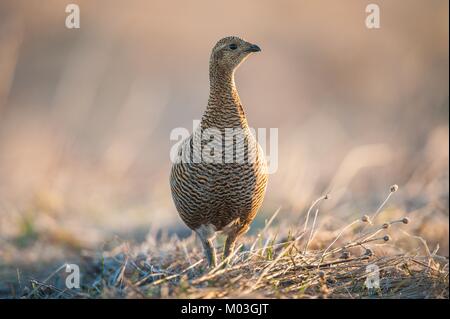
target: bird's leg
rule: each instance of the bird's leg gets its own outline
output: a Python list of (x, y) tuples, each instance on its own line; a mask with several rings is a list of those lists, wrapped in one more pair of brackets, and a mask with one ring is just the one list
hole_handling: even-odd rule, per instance
[(206, 238), (201, 238), (202, 246), (203, 244), (204, 251), (209, 267), (216, 267), (217, 263), (216, 262), (216, 252), (213, 243), (212, 239)]
[[(239, 228), (234, 229), (233, 231), (229, 232), (226, 240), (224, 248), (223, 257), (224, 260), (230, 256), (233, 253), (237, 239), (243, 234), (248, 231), (249, 227), (250, 228), (248, 224), (243, 224), (245, 225), (240, 225)], [(228, 259), (225, 264), (229, 264), (229, 259)]]
[[(224, 260), (230, 256), (230, 255), (234, 250), (237, 237), (236, 233), (232, 233), (227, 236), (227, 237), (224, 248), (223, 257)], [(226, 264), (230, 263), (229, 262), (229, 260), (227, 260)]]

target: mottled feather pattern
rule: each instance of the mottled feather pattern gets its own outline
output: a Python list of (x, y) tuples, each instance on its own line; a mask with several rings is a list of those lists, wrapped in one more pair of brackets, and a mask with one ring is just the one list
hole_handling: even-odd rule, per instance
[[(213, 51), (210, 62), (210, 94), (207, 107), (200, 124), (196, 131), (182, 143), (179, 152), (183, 160), (174, 164), (171, 171), (170, 182), (174, 202), (181, 218), (187, 226), (194, 230), (200, 229), (204, 226), (213, 225), (213, 231), (223, 231), (229, 235), (229, 247), (225, 247), (225, 256), (233, 248), (236, 238), (247, 231), (249, 225), (255, 217), (263, 201), (268, 179), (265, 157), (261, 148), (250, 130), (234, 81), (234, 70), (248, 54), (241, 56), (235, 60), (221, 63), (226, 58), (226, 54), (233, 57), (230, 52), (223, 53), (220, 48), (224, 45), (237, 42), (245, 50), (246, 46), (250, 44), (236, 37), (229, 37), (219, 41)], [(242, 130), (244, 143), (237, 143), (232, 137), (227, 140), (220, 141), (220, 145), (214, 145), (224, 149), (221, 163), (209, 163), (203, 160), (197, 164), (192, 161), (192, 154), (199, 151), (200, 144), (193, 143), (195, 138), (200, 138), (200, 134), (206, 129), (217, 129), (225, 138), (225, 129), (230, 128)], [(226, 154), (234, 150), (235, 157), (244, 156), (245, 162), (224, 162)], [(210, 263), (215, 263), (215, 257), (208, 256), (208, 243), (204, 243), (206, 254)], [(191, 146), (191, 154), (183, 154), (186, 146)], [(249, 157), (254, 160), (248, 162)], [(201, 238), (206, 241), (210, 238)], [(210, 142), (210, 147), (215, 142)]]

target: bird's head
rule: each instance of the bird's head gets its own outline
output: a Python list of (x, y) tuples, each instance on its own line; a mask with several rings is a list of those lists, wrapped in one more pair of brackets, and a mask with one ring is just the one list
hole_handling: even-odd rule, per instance
[(222, 39), (217, 42), (212, 51), (211, 56), (210, 63), (212, 67), (218, 68), (226, 72), (232, 72), (252, 53), (262, 51), (257, 45), (247, 42), (240, 38), (235, 36), (230, 36)]

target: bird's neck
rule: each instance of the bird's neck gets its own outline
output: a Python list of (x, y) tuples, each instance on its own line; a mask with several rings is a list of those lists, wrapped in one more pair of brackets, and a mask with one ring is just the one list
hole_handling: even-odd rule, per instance
[(241, 127), (243, 128), (248, 126), (246, 118), (234, 80), (234, 71), (223, 70), (217, 67), (212, 66), (210, 69), (210, 91), (208, 105), (202, 119), (202, 123), (204, 127), (229, 128)]

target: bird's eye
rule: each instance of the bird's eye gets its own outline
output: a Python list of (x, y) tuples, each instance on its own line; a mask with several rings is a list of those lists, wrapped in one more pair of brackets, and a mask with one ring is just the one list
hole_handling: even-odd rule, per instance
[(237, 45), (233, 43), (234, 44), (230, 44), (229, 47), (232, 51), (233, 50), (237, 49)]

